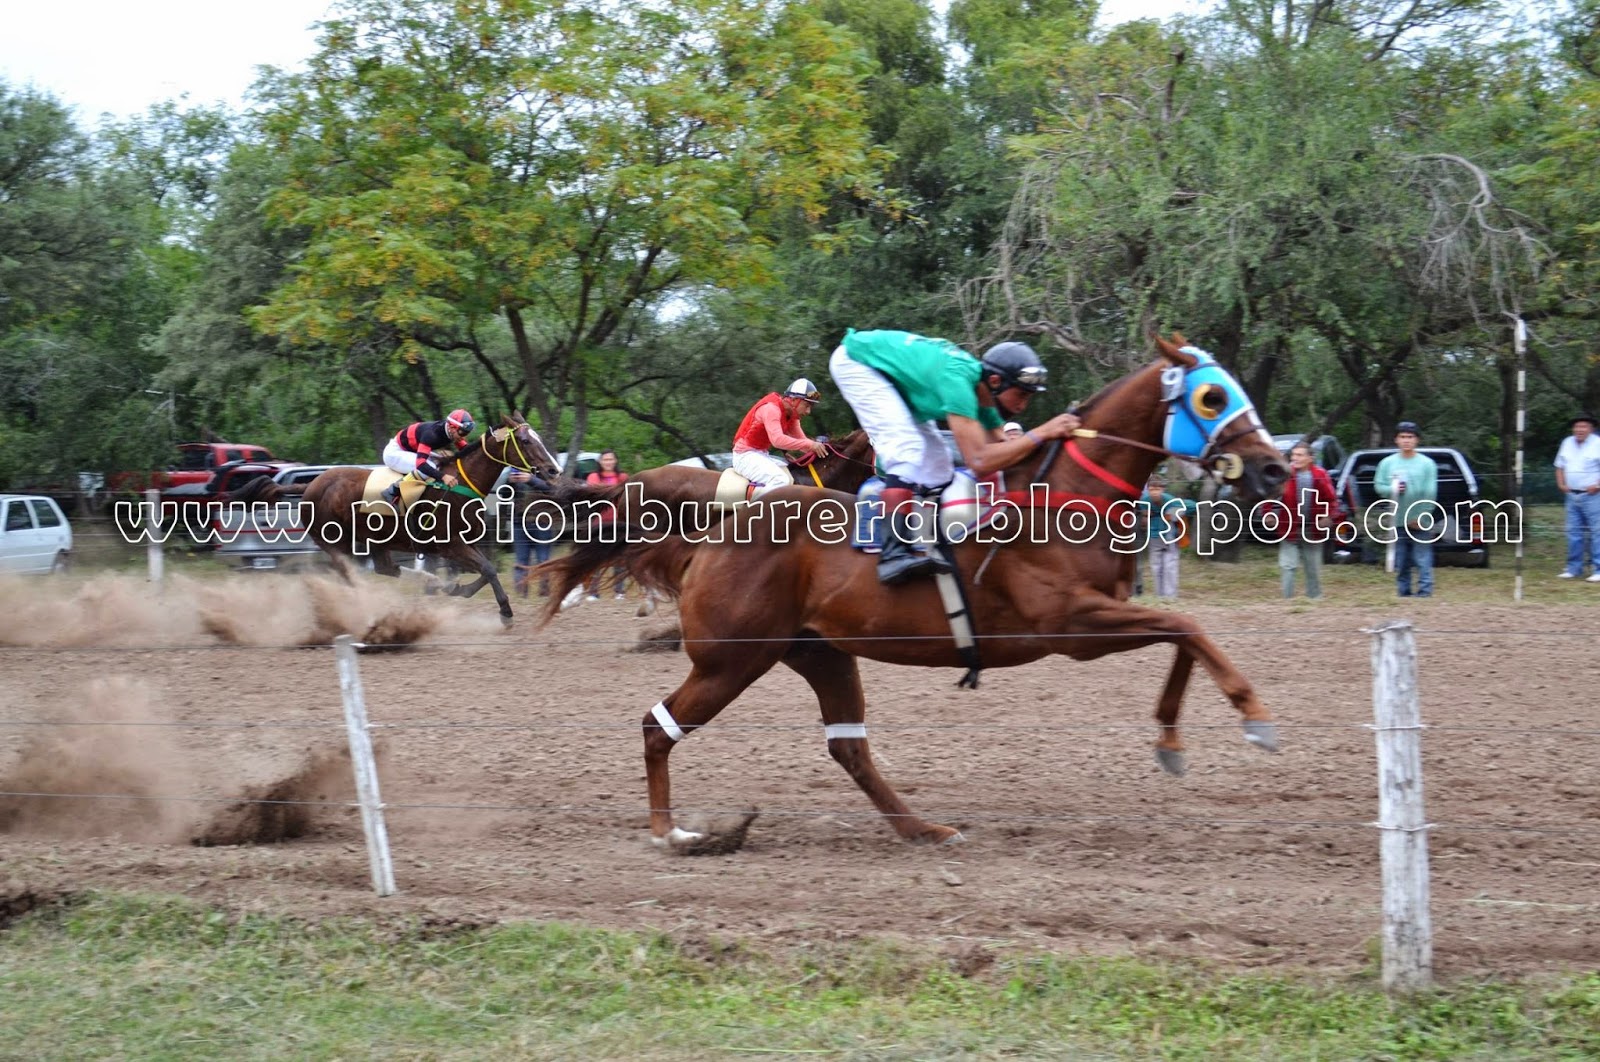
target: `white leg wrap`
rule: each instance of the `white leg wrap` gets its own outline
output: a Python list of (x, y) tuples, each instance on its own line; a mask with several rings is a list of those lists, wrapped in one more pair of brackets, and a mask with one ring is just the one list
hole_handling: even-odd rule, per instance
[(825, 724), (825, 735), (827, 740), (844, 739), (865, 739), (867, 735), (866, 726), (862, 723), (846, 723), (842, 724)]
[(652, 708), (651, 713), (664, 734), (674, 742), (680, 741), (686, 736), (686, 732), (679, 727), (664, 704), (664, 702), (660, 702)]

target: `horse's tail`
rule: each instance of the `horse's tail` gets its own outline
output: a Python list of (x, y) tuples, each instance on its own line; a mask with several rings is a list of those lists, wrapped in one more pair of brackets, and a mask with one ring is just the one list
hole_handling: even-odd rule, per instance
[(557, 613), (566, 596), (598, 573), (609, 583), (611, 570), (620, 566), (643, 587), (675, 600), (680, 588), (682, 576), (698, 543), (677, 536), (671, 506), (659, 506), (645, 522), (631, 511), (626, 485), (596, 486), (578, 483), (558, 483), (552, 497), (571, 521), (608, 504), (615, 508), (614, 526), (593, 534), (598, 525), (591, 525), (578, 535), (568, 555), (537, 566), (537, 574), (551, 578), (551, 593), (542, 619), (547, 622)]
[(257, 503), (272, 504), (276, 502), (286, 493), (298, 494), (303, 492), (304, 486), (288, 488), (276, 483), (269, 476), (262, 476), (248, 482), (240, 489), (224, 494), (221, 500), (230, 504), (235, 503), (252, 504)]

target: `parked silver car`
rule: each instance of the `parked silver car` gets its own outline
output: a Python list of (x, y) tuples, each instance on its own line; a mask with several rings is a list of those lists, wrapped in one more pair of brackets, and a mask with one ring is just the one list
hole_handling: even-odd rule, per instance
[[(235, 507), (223, 508), (211, 524), (217, 540), (216, 555), (245, 569), (270, 570), (292, 558), (320, 553), (319, 548), (300, 519), (301, 511), (298, 497), (290, 497), (269, 509), (255, 508), (248, 511)], [(274, 482), (286, 486), (307, 485), (330, 468), (351, 466), (321, 465), (302, 465), (284, 469), (274, 476)], [(364, 465), (369, 470), (383, 467), (379, 465)]]

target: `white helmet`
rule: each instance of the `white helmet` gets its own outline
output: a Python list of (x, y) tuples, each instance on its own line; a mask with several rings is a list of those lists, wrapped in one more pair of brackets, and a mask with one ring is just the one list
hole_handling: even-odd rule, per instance
[(1021, 424), (1015, 421), (1008, 421), (1003, 425), (1002, 430), (1003, 434), (1008, 434), (1014, 431), (1022, 434), (1024, 430)]
[(781, 395), (786, 398), (800, 398), (815, 404), (820, 400), (820, 393), (812, 382), (805, 378), (796, 378)]

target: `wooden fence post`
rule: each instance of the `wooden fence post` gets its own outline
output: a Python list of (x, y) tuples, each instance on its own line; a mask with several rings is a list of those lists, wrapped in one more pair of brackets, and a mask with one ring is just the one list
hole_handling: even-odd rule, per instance
[(1432, 975), (1432, 947), (1429, 889), (1428, 825), (1424, 813), (1421, 749), (1422, 723), (1416, 683), (1416, 651), (1412, 625), (1406, 621), (1395, 621), (1371, 631), (1375, 725), (1379, 787), (1383, 913), (1382, 983), (1387, 991), (1409, 994), (1429, 987)]
[(351, 757), (367, 846), (373, 886), (379, 896), (389, 896), (396, 892), (396, 888), (375, 762), (359, 673), (354, 639), (348, 635), (339, 635), (334, 643)]
[(159, 584), (163, 581), (164, 571), (164, 560), (162, 536), (159, 531), (161, 515), (160, 490), (153, 488), (145, 490), (146, 506), (146, 517), (149, 536), (147, 544), (147, 557), (148, 581)]

